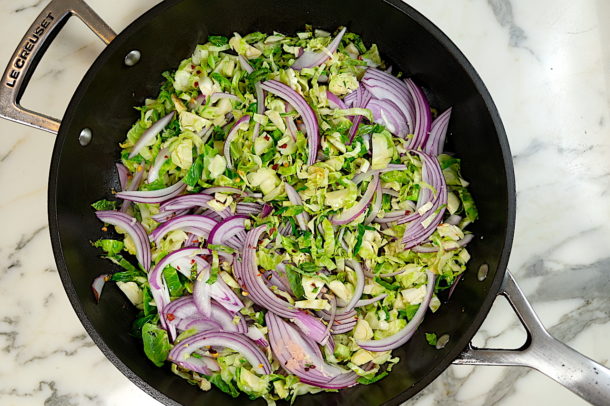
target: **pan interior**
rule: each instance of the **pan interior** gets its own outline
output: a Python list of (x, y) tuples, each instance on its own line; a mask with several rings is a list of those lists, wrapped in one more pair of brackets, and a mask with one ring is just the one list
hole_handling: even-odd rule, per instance
[[(293, 33), (307, 24), (332, 31), (342, 25), (361, 35), (367, 44), (376, 43), (388, 62), (411, 77), (427, 91), (432, 105), (440, 111), (453, 106), (448, 149), (462, 158), (463, 176), (471, 182), (471, 190), (479, 207), (480, 219), (471, 229), (477, 237), (469, 246), (472, 257), (469, 268), (452, 298), (434, 314), (429, 314), (415, 336), (394, 354), (402, 359), (388, 377), (373, 385), (298, 398), (297, 405), (372, 404), (397, 403), (411, 397), (442, 372), (465, 346), (479, 327), (490, 308), (506, 266), (514, 228), (514, 183), (509, 151), (502, 124), (486, 89), (466, 59), (441, 32), (417, 12), (399, 1), (355, 0), (348, 5), (341, 1), (309, 1), (263, 0), (255, 2), (214, 0), (164, 1), (131, 25), (106, 49), (90, 69), (74, 96), (64, 118), (54, 151), (49, 190), (49, 216), (53, 246), (61, 277), (72, 304), (92, 338), (118, 368), (144, 390), (165, 404), (241, 404), (246, 398), (233, 399), (217, 390), (203, 392), (170, 372), (168, 368), (158, 369), (147, 360), (138, 341), (128, 334), (136, 312), (117, 288), (106, 288), (100, 304), (96, 304), (90, 290), (92, 279), (98, 274), (116, 270), (88, 243), (103, 234), (89, 204), (101, 198), (112, 198), (110, 190), (119, 188), (114, 165), (119, 157), (119, 143), (139, 114), (133, 107), (142, 104), (144, 98), (158, 94), (162, 72), (176, 67), (180, 61), (190, 55), (196, 44), (205, 42), (208, 34), (230, 35), (234, 32), (247, 33), (253, 31)], [(424, 337), (425, 331), (451, 335), (445, 349), (437, 350), (428, 345)], [(141, 62), (132, 67), (126, 67), (123, 62), (125, 55), (134, 48), (142, 52)], [(85, 126), (91, 129), (94, 139), (85, 149), (78, 144), (78, 135)], [(489, 277), (481, 283), (475, 276), (481, 264), (489, 264)]]

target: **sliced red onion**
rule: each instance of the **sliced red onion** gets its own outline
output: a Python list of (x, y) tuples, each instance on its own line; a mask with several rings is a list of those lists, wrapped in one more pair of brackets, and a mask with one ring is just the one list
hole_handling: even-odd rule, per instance
[(330, 221), (335, 225), (341, 225), (348, 224), (358, 218), (367, 209), (371, 202), (380, 183), (379, 175), (375, 173), (364, 194), (358, 203), (339, 214), (332, 217)]
[(364, 290), (365, 282), (365, 276), (362, 268), (359, 262), (349, 259), (345, 260), (345, 264), (354, 270), (356, 277), (356, 284), (353, 295), (347, 305), (341, 309), (336, 312), (342, 314), (352, 311), (356, 305), (356, 304), (361, 298)]
[(169, 187), (163, 189), (148, 191), (132, 191), (120, 192), (116, 194), (117, 197), (126, 200), (135, 201), (135, 202), (152, 204), (157, 203), (162, 203), (178, 195), (183, 192), (187, 185), (182, 181), (178, 181), (177, 183)]
[(109, 280), (110, 276), (109, 274), (102, 274), (95, 278), (92, 284), (92, 289), (96, 302), (98, 302), (99, 303), (103, 288), (106, 282)]
[(243, 302), (239, 298), (231, 288), (226, 284), (222, 278), (218, 278), (214, 283), (210, 285), (209, 293), (212, 299), (213, 299), (228, 311), (233, 314), (238, 313), (244, 306)]
[(336, 109), (346, 109), (348, 108), (344, 102), (337, 96), (333, 93), (329, 91), (326, 92), (326, 93), (329, 104), (331, 108)]
[(178, 329), (184, 331), (192, 329), (196, 329), (198, 331), (218, 331), (222, 330), (221, 324), (214, 320), (201, 318), (192, 318), (188, 319), (184, 319), (176, 325)]
[(172, 231), (181, 230), (195, 234), (200, 237), (207, 237), (217, 223), (217, 222), (209, 217), (202, 215), (184, 215), (182, 216), (176, 217), (162, 224), (152, 231), (151, 236), (151, 240), (158, 244), (165, 235)]
[(198, 310), (204, 317), (209, 318), (211, 317), (211, 312), (212, 312), (210, 291), (211, 289), (211, 285), (207, 283), (209, 273), (205, 272), (201, 272), (197, 277), (194, 284), (193, 289), (192, 297), (195, 304)]
[(365, 220), (364, 223), (366, 225), (370, 224), (377, 216), (382, 207), (382, 203), (383, 195), (381, 187), (381, 182), (379, 182), (376, 189), (372, 207), (370, 213)]
[(178, 364), (182, 368), (196, 372), (206, 375), (211, 375), (215, 372), (220, 371), (220, 367), (217, 362), (213, 359), (209, 357), (202, 357), (198, 358), (192, 357), (185, 361), (176, 364)]
[(249, 217), (246, 215), (234, 215), (219, 222), (213, 227), (208, 236), (208, 243), (216, 245), (221, 244), (242, 232), (245, 231), (245, 221)]
[(268, 204), (264, 204), (261, 210), (260, 214), (260, 218), (265, 218), (270, 215), (273, 211), (273, 206), (272, 206)]
[(368, 299), (362, 299), (357, 302), (355, 306), (356, 307), (362, 307), (375, 303), (384, 299), (387, 297), (387, 294), (382, 294), (375, 297)]
[[(366, 108), (370, 101), (372, 96), (368, 90), (361, 86), (359, 86), (356, 91), (356, 100), (353, 102), (351, 107), (356, 108)], [(353, 118), (353, 124), (349, 131), (349, 140), (348, 144), (351, 144), (356, 134), (361, 121), (364, 116), (358, 115)]]
[(252, 73), (254, 70), (252, 66), (249, 63), (246, 58), (241, 55), (238, 55), (238, 58), (241, 68), (248, 73)]
[[(461, 240), (455, 241), (455, 245), (444, 249), (444, 251), (453, 251), (459, 248), (465, 247), (474, 238), (474, 234), (466, 234)], [(411, 248), (412, 252), (423, 253), (429, 253), (438, 252), (439, 248), (436, 246), (419, 245)]]
[(224, 347), (229, 348), (241, 354), (250, 364), (253, 370), (259, 374), (269, 374), (273, 371), (266, 357), (250, 339), (240, 334), (225, 332), (217, 332), (205, 331), (207, 332), (198, 333), (183, 340), (171, 350), (168, 356), (169, 360), (179, 365), (192, 359), (191, 355), (196, 351), (208, 347)]
[(412, 131), (414, 127), (413, 122), (414, 111), (415, 109), (408, 88), (405, 83), (388, 73), (372, 68), (368, 68), (362, 79), (362, 83), (367, 90), (377, 99), (384, 100), (388, 100), (395, 104), (400, 110), (404, 119), (407, 123), (408, 131)]
[[(145, 172), (142, 168), (138, 168), (138, 169), (133, 176), (130, 181), (127, 185), (122, 191), (128, 192), (137, 190), (142, 182), (144, 178), (144, 174)], [(132, 202), (128, 200), (123, 200), (120, 210), (121, 212), (126, 213), (129, 207), (131, 206)]]
[(182, 210), (187, 209), (191, 209), (195, 207), (207, 207), (207, 203), (214, 198), (208, 194), (200, 193), (202, 194), (188, 194), (176, 197), (169, 200), (160, 205), (160, 212), (169, 212)]
[(180, 210), (175, 212), (171, 211), (163, 211), (151, 216), (152, 219), (160, 223), (166, 222), (167, 221), (175, 217), (180, 216), (187, 214), (189, 210)]
[(378, 340), (357, 340), (356, 343), (365, 350), (378, 352), (396, 349), (405, 343), (412, 337), (423, 320), (433, 295), (436, 277), (436, 275), (429, 271), (427, 271), (428, 280), (426, 288), (426, 295), (412, 319), (402, 330), (388, 337)]
[(271, 348), (281, 367), (289, 373), (298, 376), (301, 382), (327, 389), (339, 389), (355, 385), (358, 376), (353, 372), (347, 372), (337, 367), (325, 363), (318, 348), (314, 349), (311, 342), (305, 339), (295, 328), (269, 311), (265, 317), (269, 332), (269, 339)]
[[(304, 206), (301, 198), (297, 191), (289, 184), (285, 182), (285, 189), (289, 200), (293, 205), (298, 206)], [(299, 226), (303, 231), (307, 231), (307, 224), (310, 219), (308, 213), (303, 212), (296, 215), (296, 219)]]
[(233, 265), (234, 267), (234, 273), (241, 283), (243, 288), (248, 292), (248, 297), (256, 304), (269, 310), (283, 317), (291, 318), (296, 316), (299, 311), (294, 306), (272, 293), (266, 285), (257, 267), (255, 251), (260, 237), (267, 227), (263, 225), (248, 231), (242, 254), (242, 261), (235, 261)]
[(328, 47), (318, 52), (308, 51), (304, 51), (295, 61), (291, 67), (296, 70), (300, 70), (306, 68), (311, 68), (316, 67), (322, 64), (330, 57), (336, 52), (343, 36), (346, 32), (346, 28), (343, 28), (335, 38), (329, 43)]
[(116, 226), (120, 228), (127, 233), (134, 243), (136, 250), (136, 257), (144, 270), (148, 271), (151, 263), (151, 253), (150, 246), (146, 232), (140, 223), (138, 223), (136, 219), (124, 213), (116, 211), (96, 211), (95, 213), (98, 218), (105, 223)]
[[(291, 136), (293, 141), (297, 142), (297, 132), (298, 130), (294, 121), (294, 118), (290, 115), (286, 115), (284, 118), (286, 125), (288, 131)], [(294, 110), (290, 104), (284, 101), (285, 105), (285, 112), (287, 113)]]
[(167, 148), (162, 148), (158, 153), (152, 166), (149, 171), (147, 181), (151, 183), (157, 180), (159, 176), (159, 171), (161, 167), (169, 158), (169, 153), (168, 155), (169, 149)]
[[(431, 209), (426, 212), (422, 215), (418, 212), (415, 213), (416, 217), (411, 219), (412, 216), (405, 216), (410, 219), (402, 239), (406, 249), (409, 249), (426, 241), (440, 223), (444, 214), (447, 201), (447, 193), (445, 180), (438, 160), (422, 152), (411, 151), (420, 155), (423, 165), (422, 180), (433, 188), (437, 192), (431, 201), (432, 205)], [(405, 223), (404, 219), (396, 222), (398, 223)], [(422, 206), (427, 203), (422, 201)]]
[(263, 207), (261, 204), (257, 203), (245, 203), (241, 202), (236, 205), (236, 214), (254, 215), (258, 215), (262, 211)]
[(301, 116), (303, 120), (306, 130), (309, 147), (308, 165), (312, 165), (316, 162), (319, 143), (319, 130), (317, 118), (313, 109), (308, 104), (304, 98), (290, 87), (280, 82), (273, 80), (269, 80), (261, 83), (261, 87), (265, 90), (283, 99), (292, 105)]
[(125, 190), (127, 186), (128, 178), (129, 171), (128, 170), (124, 165), (120, 163), (116, 163), (117, 174), (118, 174), (121, 190)]
[(140, 137), (134, 145), (130, 154), (129, 155), (129, 159), (131, 159), (137, 155), (142, 148), (146, 145), (155, 137), (170, 123), (176, 113), (173, 110), (172, 112), (163, 117), (157, 121), (153, 124), (148, 129), (144, 131)]
[(236, 333), (246, 334), (248, 329), (247, 323), (243, 317), (240, 313), (233, 314), (226, 309), (222, 306), (215, 302), (212, 302), (212, 318), (220, 323), (225, 331), (238, 332)]
[(357, 322), (356, 320), (352, 321), (353, 322), (339, 323), (335, 322), (335, 323), (332, 328), (331, 333), (333, 335), (345, 334), (351, 331), (355, 328)]
[(403, 115), (398, 107), (391, 100), (382, 100), (372, 98), (365, 108), (370, 109), (373, 115), (375, 122), (386, 127), (391, 133), (401, 138), (405, 138), (408, 132), (408, 127)]
[(345, 96), (343, 101), (348, 108), (351, 107), (352, 107), (358, 96), (358, 92), (356, 89)]
[(331, 307), (330, 311), (330, 315), (329, 319), (327, 323), (327, 327), (325, 332), (325, 336), (327, 337), (324, 341), (319, 344), (324, 345), (325, 345), (328, 340), (328, 338), (330, 338), (331, 329), (333, 324), (335, 320), (337, 309), (337, 303), (334, 295), (326, 295), (326, 296), (329, 301)]
[(227, 167), (231, 169), (233, 168), (232, 158), (231, 156), (230, 149), (231, 143), (237, 134), (239, 129), (244, 125), (247, 126), (250, 120), (250, 115), (244, 115), (238, 120), (230, 131), (226, 138), (223, 149), (223, 154), (227, 163)]
[(328, 336), (327, 335), (326, 326), (322, 323), (320, 319), (310, 314), (303, 311), (298, 311), (291, 320), (297, 327), (308, 337), (321, 344), (326, 342)]
[(432, 156), (436, 156), (442, 153), (443, 151), (444, 144), (452, 109), (449, 108), (435, 119), (431, 124), (429, 136), (423, 148), (424, 152)]
[(445, 221), (446, 224), (455, 225), (457, 226), (461, 221), (462, 219), (462, 217), (458, 215), (450, 215)]
[(414, 136), (409, 145), (409, 149), (418, 149), (423, 148), (427, 141), (430, 130), (430, 126), (432, 121), (430, 108), (427, 100), (422, 90), (410, 79), (405, 79), (405, 83), (408, 87), (411, 98), (414, 101), (415, 111), (413, 123), (414, 123), (413, 132)]
[(268, 347), (269, 345), (268, 341), (266, 339), (264, 334), (260, 332), (260, 330), (254, 326), (249, 326), (248, 329), (248, 333), (247, 331), (246, 336), (252, 340), (258, 345), (262, 347)]

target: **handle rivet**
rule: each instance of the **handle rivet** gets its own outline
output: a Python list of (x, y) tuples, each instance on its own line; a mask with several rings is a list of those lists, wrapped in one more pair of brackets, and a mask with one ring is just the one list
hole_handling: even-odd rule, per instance
[(141, 55), (141, 54), (139, 50), (132, 50), (125, 56), (124, 61), (125, 65), (130, 67), (135, 65), (140, 61)]
[(478, 272), (477, 276), (479, 281), (484, 281), (487, 277), (487, 273), (488, 275), (489, 268), (488, 264), (482, 264), (479, 269)]
[(89, 128), (85, 128), (83, 129), (82, 129), (79, 135), (78, 139), (81, 146), (86, 146), (91, 142), (92, 138), (92, 133), (90, 129)]

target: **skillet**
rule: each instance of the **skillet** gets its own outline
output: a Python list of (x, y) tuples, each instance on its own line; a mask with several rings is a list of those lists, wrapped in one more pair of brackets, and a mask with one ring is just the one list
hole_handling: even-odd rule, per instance
[[(441, 110), (453, 105), (448, 148), (462, 158), (462, 172), (469, 181), (482, 218), (471, 229), (477, 237), (468, 247), (473, 259), (453, 296), (434, 314), (429, 314), (415, 336), (394, 353), (402, 359), (389, 376), (373, 385), (298, 398), (296, 405), (350, 405), (397, 404), (415, 395), (451, 364), (521, 365), (536, 368), (594, 404), (607, 404), (610, 399), (610, 371), (549, 336), (506, 268), (512, 242), (515, 217), (515, 189), (511, 155), (502, 123), (486, 88), (468, 61), (446, 36), (418, 12), (398, 0), (355, 0), (347, 4), (338, 0), (264, 0), (255, 2), (240, 0), (166, 0), (135, 21), (118, 36), (81, 0), (52, 0), (33, 23), (11, 59), (0, 84), (0, 116), (57, 134), (49, 179), (49, 222), (54, 254), (67, 295), (86, 330), (108, 358), (139, 387), (166, 405), (243, 403), (247, 398), (232, 399), (217, 390), (202, 392), (168, 370), (153, 367), (144, 354), (139, 343), (128, 334), (136, 311), (118, 289), (107, 289), (99, 306), (89, 291), (94, 275), (107, 272), (109, 266), (87, 242), (100, 236), (99, 224), (88, 203), (109, 196), (109, 191), (119, 185), (113, 165), (119, 155), (118, 145), (138, 115), (132, 107), (141, 104), (144, 98), (158, 93), (162, 71), (174, 68), (211, 34), (230, 35), (235, 31), (243, 33), (254, 31), (292, 33), (307, 23), (332, 31), (341, 24), (360, 34), (366, 43), (377, 43), (386, 59), (426, 89), (432, 105)], [(25, 109), (18, 103), (36, 66), (49, 44), (72, 14), (84, 21), (108, 46), (91, 67), (74, 94), (62, 121)], [(526, 343), (517, 350), (476, 349), (470, 343), (498, 294), (506, 296), (529, 333)], [(450, 342), (440, 351), (428, 345), (424, 337), (425, 330), (450, 335)]]

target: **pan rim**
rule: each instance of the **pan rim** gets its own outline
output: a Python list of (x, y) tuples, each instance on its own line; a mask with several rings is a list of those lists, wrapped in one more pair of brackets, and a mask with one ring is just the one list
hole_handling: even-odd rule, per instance
[[(495, 128), (502, 155), (507, 187), (506, 232), (494, 279), (490, 285), (490, 289), (473, 321), (468, 327), (458, 343), (451, 348), (423, 378), (410, 387), (405, 387), (400, 394), (389, 400), (384, 404), (393, 405), (400, 404), (422, 390), (447, 369), (470, 342), (487, 316), (496, 298), (506, 271), (511, 250), (515, 226), (516, 208), (516, 199), (515, 182), (512, 158), (506, 133), (497, 109), (486, 86), (472, 65), (455, 44), (437, 26), (415, 9), (400, 0), (380, 0), (406, 15), (431, 34), (465, 71), (483, 100)], [(57, 196), (59, 161), (67, 135), (66, 130), (68, 126), (62, 124), (57, 135), (51, 159), (48, 187), (48, 211), (49, 229), (54, 256), (62, 283), (70, 302), (82, 325), (97, 346), (119, 371), (144, 392), (165, 405), (180, 406), (178, 402), (148, 383), (128, 367), (110, 348), (88, 317), (72, 283), (71, 277), (64, 258), (59, 232), (59, 222), (57, 208)], [(104, 64), (109, 57), (133, 33), (159, 14), (184, 0), (165, 0), (147, 11), (131, 23), (103, 50), (90, 67), (73, 95), (62, 120), (69, 121), (72, 113), (82, 98), (85, 91), (94, 78), (96, 68)]]

